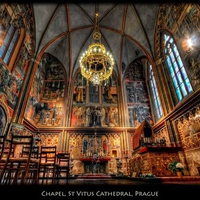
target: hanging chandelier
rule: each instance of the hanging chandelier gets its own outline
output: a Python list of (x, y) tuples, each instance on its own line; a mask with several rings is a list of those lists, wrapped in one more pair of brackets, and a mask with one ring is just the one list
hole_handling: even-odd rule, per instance
[(80, 59), (80, 67), (82, 76), (92, 83), (94, 85), (101, 85), (103, 81), (108, 79), (111, 75), (113, 71), (114, 61), (112, 54), (108, 52), (104, 46), (101, 42), (101, 33), (99, 32), (98, 21), (98, 13), (96, 13), (96, 18), (95, 29), (93, 35), (93, 39), (96, 41), (92, 43), (92, 44), (88, 46), (88, 50), (83, 53)]

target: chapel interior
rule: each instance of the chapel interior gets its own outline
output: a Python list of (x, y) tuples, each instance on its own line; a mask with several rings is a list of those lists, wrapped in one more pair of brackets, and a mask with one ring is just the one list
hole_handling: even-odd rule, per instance
[[(0, 3), (0, 136), (6, 136), (8, 145), (12, 135), (18, 134), (25, 135), (32, 135), (36, 146), (56, 146), (56, 154), (67, 152), (70, 156), (69, 177), (76, 177), (91, 174), (118, 177), (139, 177), (146, 174), (154, 175), (158, 177), (172, 177), (177, 175), (170, 170), (169, 165), (175, 161), (184, 165), (182, 176), (200, 176), (200, 10), (200, 3), (195, 3), (131, 3), (42, 3)], [(96, 41), (100, 46), (89, 51), (88, 47)], [(105, 57), (101, 56), (102, 44), (108, 52)], [(20, 154), (21, 149), (15, 148), (16, 153)], [(100, 57), (94, 57), (96, 52)]]

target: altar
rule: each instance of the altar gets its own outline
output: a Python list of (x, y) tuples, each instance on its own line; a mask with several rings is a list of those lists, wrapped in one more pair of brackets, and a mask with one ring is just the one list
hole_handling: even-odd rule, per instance
[(93, 158), (91, 157), (83, 157), (85, 158), (80, 158), (80, 161), (83, 162), (84, 166), (84, 173), (106, 173), (104, 174), (108, 173), (108, 161), (110, 161), (110, 158), (108, 157)]

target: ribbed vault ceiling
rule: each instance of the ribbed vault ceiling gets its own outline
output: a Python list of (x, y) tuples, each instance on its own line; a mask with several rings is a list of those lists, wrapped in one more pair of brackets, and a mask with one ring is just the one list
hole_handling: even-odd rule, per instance
[(87, 48), (89, 44), (93, 41), (92, 35), (95, 23), (95, 12), (99, 12), (99, 26), (102, 37), (102, 42), (108, 50), (112, 52), (116, 63), (115, 69), (116, 73), (121, 73), (122, 62), (127, 66), (135, 59), (140, 56), (149, 54), (153, 59), (154, 45), (154, 38), (155, 28), (159, 6), (159, 4), (138, 4), (130, 3), (132, 4), (112, 3), (86, 3), (79, 4), (71, 3), (67, 4), (45, 3), (34, 3), (33, 5), (36, 31), (36, 42), (35, 55), (37, 56), (43, 52), (51, 53), (54, 56), (65, 66), (67, 73), (73, 75), (79, 66), (79, 57)]

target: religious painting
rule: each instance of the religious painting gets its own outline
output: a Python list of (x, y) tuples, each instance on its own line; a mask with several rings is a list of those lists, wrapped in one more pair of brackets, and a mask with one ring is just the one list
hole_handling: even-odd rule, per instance
[(20, 52), (19, 53), (18, 59), (16, 63), (16, 69), (22, 78), (24, 78), (24, 76), (26, 72), (28, 66), (29, 58), (28, 50), (26, 48), (24, 44), (21, 48)]
[(61, 126), (63, 122), (63, 112), (65, 85), (65, 72), (64, 68), (61, 64), (56, 58), (49, 54), (45, 53), (42, 58), (39, 64), (35, 75), (33, 84), (30, 93), (29, 99), (26, 108), (25, 117), (32, 123), (38, 126)]
[(20, 91), (22, 84), (22, 79), (19, 73), (15, 70), (14, 70), (12, 75), (0, 62), (0, 92), (2, 92), (6, 95), (8, 100), (8, 104), (10, 108), (14, 109), (17, 102)]
[(147, 91), (146, 84), (144, 76), (144, 67), (142, 63), (148, 60), (147, 59), (147, 58), (142, 57), (142, 58), (136, 60), (129, 65), (125, 73), (125, 83), (126, 97), (128, 109), (128, 125), (131, 127), (136, 127), (136, 128), (145, 120), (146, 120), (151, 123), (152, 123), (152, 119), (150, 110), (150, 106), (149, 99)]
[(189, 150), (196, 149), (200, 144), (200, 110), (199, 105), (194, 108), (193, 107), (193, 112), (189, 111), (183, 115), (181, 116), (175, 121), (176, 127), (180, 135), (181, 141), (182, 141), (182, 145), (184, 150)]

